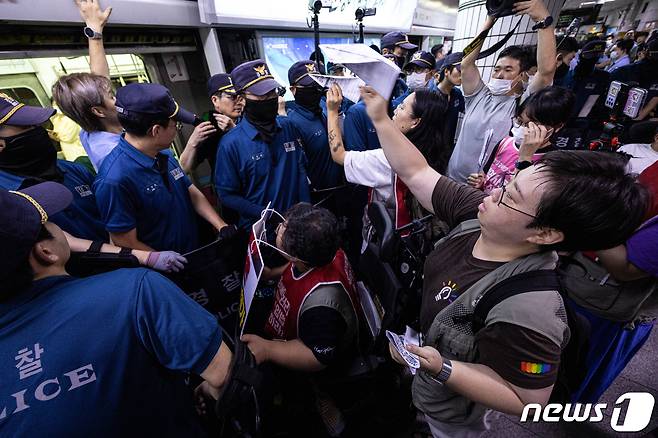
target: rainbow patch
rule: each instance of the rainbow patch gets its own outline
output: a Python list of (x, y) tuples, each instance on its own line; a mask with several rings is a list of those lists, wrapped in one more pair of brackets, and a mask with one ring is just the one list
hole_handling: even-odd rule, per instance
[(521, 370), (526, 373), (533, 374), (544, 374), (549, 373), (552, 367), (550, 364), (542, 363), (525, 362), (521, 362)]

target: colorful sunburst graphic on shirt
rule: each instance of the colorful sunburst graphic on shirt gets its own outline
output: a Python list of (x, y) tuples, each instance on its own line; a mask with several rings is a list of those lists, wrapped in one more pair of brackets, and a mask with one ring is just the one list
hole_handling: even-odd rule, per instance
[(450, 280), (446, 281), (448, 282), (443, 282), (442, 288), (435, 296), (435, 301), (447, 300), (448, 303), (452, 303), (458, 296), (458, 285)]

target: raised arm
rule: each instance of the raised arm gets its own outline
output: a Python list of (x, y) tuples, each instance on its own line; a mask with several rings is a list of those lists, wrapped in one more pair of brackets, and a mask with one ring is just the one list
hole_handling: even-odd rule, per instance
[[(533, 78), (530, 84), (530, 92), (535, 92), (552, 84), (556, 67), (556, 46), (554, 30), (554, 26), (552, 25), (543, 29), (539, 29), (537, 33), (538, 38), (537, 51), (537, 73)], [(518, 15), (527, 14), (535, 22), (541, 21), (550, 15), (548, 10), (542, 0), (530, 0), (515, 3), (514, 10)]]
[(343, 98), (341, 89), (337, 84), (333, 84), (327, 93), (327, 120), (328, 142), (332, 159), (333, 161), (342, 166), (344, 162), (346, 152), (343, 143), (342, 135), (339, 124), (339, 114), (340, 108)]
[(387, 101), (371, 87), (366, 86), (361, 88), (361, 95), (366, 104), (368, 115), (371, 119), (376, 129), (379, 141), (387, 159), (393, 170), (400, 177), (424, 208), (433, 213), (432, 196), (434, 188), (441, 175), (431, 168), (422, 154), (402, 133), (387, 115)]
[[(478, 67), (476, 65), (476, 61), (484, 42), (484, 39), (473, 47), (473, 51), (463, 58), (461, 63), (462, 83), (462, 87), (465, 95), (467, 96), (475, 93), (482, 80), (480, 74)], [(496, 20), (495, 18), (488, 16), (487, 17), (483, 25), (478, 34), (486, 30), (490, 30), (493, 26)]]
[[(86, 25), (98, 33), (102, 33), (112, 11), (112, 7), (108, 7), (103, 11), (100, 6), (99, 0), (75, 0), (77, 6), (80, 12), (80, 14)], [(91, 73), (110, 78), (109, 68), (105, 54), (103, 39), (96, 39), (88, 38)]]

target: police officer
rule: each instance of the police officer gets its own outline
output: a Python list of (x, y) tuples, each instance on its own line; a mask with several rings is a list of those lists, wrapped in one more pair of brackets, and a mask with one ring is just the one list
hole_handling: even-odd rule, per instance
[(461, 51), (447, 56), (439, 63), (437, 62), (438, 69), (435, 75), (435, 83), (438, 83), (434, 91), (442, 94), (448, 98), (448, 108), (445, 115), (445, 122), (446, 124), (444, 132), (446, 143), (451, 149), (455, 143), (455, 138), (458, 124), (464, 115), (465, 109), (465, 101), (461, 90), (458, 88), (461, 84), (461, 68), (460, 66), (462, 55)]
[(66, 186), (73, 195), (73, 201), (68, 208), (52, 217), (52, 221), (58, 225), (65, 231), (78, 237), (90, 240), (108, 241), (108, 236), (100, 217), (94, 194), (91, 189), (94, 177), (84, 166), (71, 162), (57, 159), (57, 152), (51, 141), (45, 128), (41, 126), (55, 113), (55, 109), (27, 106), (0, 92), (0, 188), (7, 190), (18, 190), (44, 180), (59, 182)]
[(382, 55), (391, 54), (395, 55), (395, 63), (402, 69), (405, 64), (406, 57), (409, 51), (416, 50), (418, 46), (409, 42), (407, 35), (401, 32), (394, 32), (396, 31), (385, 34), (381, 39)]
[(138, 84), (134, 83), (121, 88), (117, 91), (116, 102), (119, 119), (126, 132), (115, 149), (103, 161), (94, 185), (98, 206), (106, 228), (115, 244), (126, 247), (147, 250), (170, 250), (185, 253), (197, 248), (199, 244), (197, 213), (220, 232), (220, 237), (227, 237), (232, 231), (215, 211), (201, 192), (193, 185), (175, 160), (167, 150), (176, 135), (178, 122), (193, 123), (195, 116), (178, 105), (166, 88), (158, 84)]
[(588, 117), (593, 120), (602, 120), (607, 116), (607, 112), (603, 107), (608, 88), (610, 81), (610, 75), (608, 72), (595, 68), (596, 61), (602, 56), (605, 50), (605, 42), (601, 40), (594, 40), (584, 45), (579, 54), (578, 62), (574, 70), (572, 80), (569, 86), (576, 96), (573, 115), (577, 117), (591, 96), (598, 96), (595, 106), (587, 114), (583, 113), (582, 117)]
[(215, 182), (218, 194), (223, 204), (236, 211), (240, 214), (239, 227), (244, 228), (251, 226), (260, 216), (263, 209), (271, 202), (274, 209), (283, 211), (298, 202), (311, 200), (306, 170), (306, 158), (301, 140), (302, 135), (293, 122), (286, 118), (277, 116), (278, 96), (277, 89), (281, 87), (273, 78), (266, 63), (261, 59), (244, 63), (234, 68), (231, 74), (237, 92), (245, 97), (244, 119), (221, 139), (217, 154), (217, 166), (215, 174)]
[(156, 272), (140, 268), (119, 270), (81, 279), (68, 276), (65, 266), (71, 253), (62, 229), (48, 220), (65, 210), (73, 197), (67, 188), (54, 182), (45, 182), (14, 193), (0, 190), (0, 304), (0, 368), (3, 395), (0, 426), (0, 435), (7, 437), (48, 435), (110, 437), (123, 436), (200, 437), (205, 435), (191, 402), (192, 398), (186, 381), (192, 373), (204, 379), (197, 392), (216, 398), (226, 378), (232, 355), (222, 339), (222, 333), (214, 317), (185, 295), (179, 288)]
[(288, 110), (288, 117), (295, 125), (301, 134), (305, 152), (308, 162), (308, 175), (312, 185), (314, 202), (318, 202), (325, 198), (330, 193), (326, 190), (337, 187), (342, 184), (342, 170), (331, 158), (328, 147), (327, 122), (320, 105), (324, 90), (308, 75), (312, 73), (316, 73), (315, 64), (309, 60), (295, 62), (288, 71), (288, 77), (291, 91), (296, 101), (291, 104)]
[(403, 70), (407, 73), (406, 82), (411, 92), (421, 88), (426, 88), (435, 71), (435, 65), (436, 63), (431, 53), (423, 51), (417, 51), (412, 56), (411, 60), (404, 66)]
[(202, 135), (206, 131), (211, 132), (208, 137), (199, 142), (188, 141), (185, 149), (180, 157), (180, 164), (184, 171), (190, 172), (206, 159), (211, 167), (211, 175), (214, 175), (217, 147), (224, 133), (235, 127), (244, 107), (244, 98), (236, 93), (230, 74), (222, 73), (211, 76), (207, 84), (209, 98), (213, 106), (208, 115), (209, 120), (201, 123), (195, 130), (192, 137), (201, 129), (198, 135)]
[(634, 82), (638, 83), (640, 87), (646, 89), (648, 93), (644, 104), (636, 120), (645, 120), (651, 117), (658, 109), (658, 71), (658, 39), (652, 39), (647, 45), (646, 54), (645, 58), (627, 66), (619, 68), (611, 73), (611, 80), (617, 80), (625, 83)]

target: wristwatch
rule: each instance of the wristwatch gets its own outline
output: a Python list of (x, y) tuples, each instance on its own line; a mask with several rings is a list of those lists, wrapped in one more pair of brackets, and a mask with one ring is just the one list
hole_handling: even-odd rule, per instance
[(436, 382), (442, 385), (448, 380), (451, 374), (452, 370), (452, 365), (450, 359), (443, 358), (443, 364), (441, 370), (438, 374), (434, 375), (429, 374), (430, 378)]
[(516, 161), (515, 166), (516, 169), (519, 170), (523, 170), (533, 165), (532, 161), (524, 160), (522, 161)]
[(548, 16), (542, 20), (537, 22), (536, 23), (532, 28), (532, 30), (544, 29), (548, 27), (552, 24), (554, 20), (552, 16), (550, 15)]
[(102, 39), (103, 36), (102, 33), (97, 32), (93, 29), (92, 28), (87, 26), (88, 27), (84, 27), (83, 32), (87, 38), (92, 39)]

